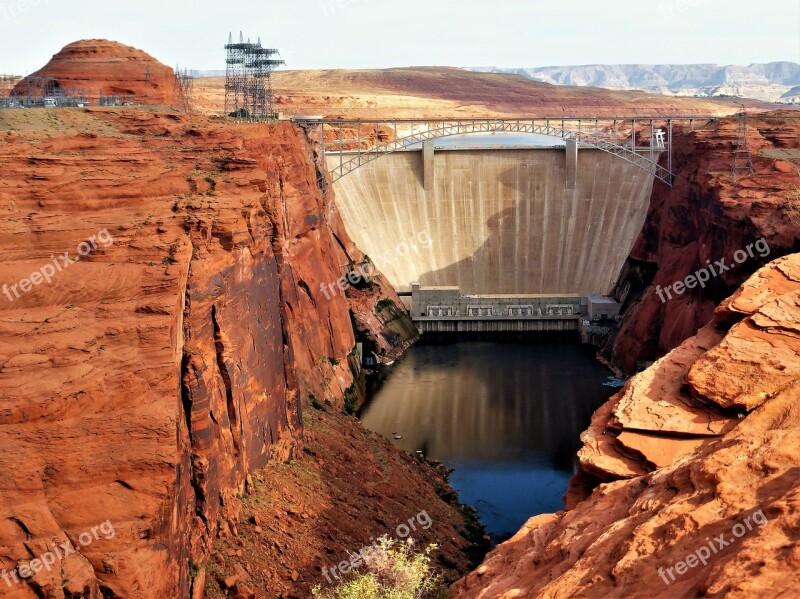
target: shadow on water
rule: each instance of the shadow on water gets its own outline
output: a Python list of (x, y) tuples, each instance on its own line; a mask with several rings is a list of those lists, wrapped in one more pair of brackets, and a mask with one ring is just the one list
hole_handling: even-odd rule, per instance
[(562, 497), (576, 465), (575, 455), (580, 446), (579, 434), (588, 426), (592, 412), (614, 392), (603, 385), (611, 373), (595, 360), (592, 350), (577, 343), (550, 337), (546, 342), (472, 341), (425, 343), (413, 347), (405, 358), (382, 373), (369, 389), (370, 399), (359, 414), (365, 426), (391, 439), (399, 447), (410, 452), (421, 451), (428, 457), (455, 469), (450, 481), (464, 503), (475, 506), (493, 541), (500, 541), (515, 533), (529, 517), (563, 508)]

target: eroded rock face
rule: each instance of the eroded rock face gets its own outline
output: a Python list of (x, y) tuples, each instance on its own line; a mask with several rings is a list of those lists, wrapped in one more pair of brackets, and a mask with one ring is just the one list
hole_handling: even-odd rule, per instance
[[(53, 95), (59, 91), (69, 95), (82, 95), (96, 102), (101, 94), (107, 96), (132, 96), (137, 104), (160, 105), (170, 105), (173, 101), (175, 78), (173, 70), (143, 51), (117, 42), (99, 39), (88, 39), (69, 44), (60, 51), (41, 69), (33, 73), (15, 86), (14, 93), (23, 96), (27, 95), (29, 87), (35, 89), (43, 88), (45, 95)], [(34, 79), (46, 78), (51, 81), (42, 82)]]
[(800, 255), (794, 254), (772, 262), (754, 275), (716, 311), (717, 319), (626, 384), (625, 388), (596, 413), (591, 427), (584, 435), (580, 458), (583, 474), (604, 481), (587, 497), (579, 495), (584, 486), (574, 481), (568, 511), (533, 517), (516, 536), (489, 555), (483, 566), (453, 587), (454, 597), (682, 597), (687, 596), (765, 597), (794, 596), (800, 577), (800, 382), (796, 372), (800, 340), (797, 324), (800, 313)]
[[(127, 110), (55, 111), (63, 126), (59, 131), (29, 130), (0, 140), (3, 169), (0, 193), (4, 295), (0, 296), (0, 468), (0, 568), (9, 572), (48, 551), (53, 542), (79, 544), (82, 534), (107, 522), (107, 531), (23, 584), (0, 582), (0, 593), (14, 597), (63, 596), (167, 597), (188, 596), (197, 566), (204, 561), (233, 495), (245, 489), (248, 474), (272, 460), (289, 457), (302, 443), (302, 404), (312, 394), (340, 409), (355, 380), (347, 359), (355, 344), (347, 295), (324, 298), (320, 286), (340, 279), (342, 266), (363, 259), (348, 239), (330, 199), (321, 196), (311, 149), (303, 133), (287, 124), (234, 126), (210, 119)], [(377, 285), (363, 292), (356, 313), (381, 319), (364, 307), (382, 301), (400, 305), (396, 294)], [(50, 279), (20, 286), (49, 263), (54, 267)]]
[[(676, 136), (673, 160), (676, 178), (672, 189), (656, 182), (646, 223), (633, 249), (618, 286), (617, 295), (628, 297), (621, 327), (613, 348), (613, 362), (628, 372), (635, 371), (638, 363), (657, 359), (695, 333), (708, 322), (717, 306), (762, 265), (797, 248), (800, 231), (800, 127), (796, 120), (775, 120), (752, 115), (747, 121), (748, 139), (756, 174), (733, 181), (731, 177), (739, 120), (731, 118)], [(719, 260), (732, 267), (709, 280), (704, 287), (698, 286), (679, 294), (664, 289), (709, 265), (714, 268)], [(737, 251), (747, 251), (743, 263), (736, 264)], [(761, 238), (768, 247), (768, 252), (754, 246)]]

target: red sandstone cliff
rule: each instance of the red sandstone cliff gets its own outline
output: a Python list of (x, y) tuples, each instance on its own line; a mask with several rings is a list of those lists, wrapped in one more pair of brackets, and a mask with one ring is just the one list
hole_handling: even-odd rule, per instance
[(43, 83), (35, 79), (48, 78), (53, 81), (44, 82), (46, 95), (60, 90), (69, 95), (81, 95), (96, 101), (100, 95), (134, 96), (136, 104), (159, 105), (170, 105), (173, 100), (175, 79), (173, 70), (141, 50), (108, 40), (93, 39), (78, 41), (67, 45), (60, 51), (41, 69), (33, 73), (15, 86), (14, 93), (25, 96), (29, 88), (40, 89)]
[[(633, 378), (595, 414), (582, 438), (578, 474), (572, 479), (564, 511), (532, 518), (515, 537), (495, 550), (480, 568), (453, 587), (454, 597), (772, 597), (797, 595), (800, 533), (800, 469), (800, 254), (777, 259), (750, 276), (763, 263), (798, 248), (800, 233), (800, 183), (798, 176), (800, 130), (796, 121), (753, 117), (747, 124), (756, 173), (733, 182), (730, 176), (737, 136), (735, 120), (729, 119), (677, 137), (675, 160), (677, 179), (672, 190), (657, 183), (647, 220), (616, 291), (627, 299), (626, 313), (613, 351), (616, 362), (630, 371), (640, 362), (661, 358)], [(711, 278), (708, 283), (661, 303), (659, 291), (719, 259), (732, 265), (736, 253), (763, 238), (758, 250), (736, 267)], [(732, 540), (734, 527), (757, 512), (761, 525)], [(709, 545), (721, 535), (727, 546)], [(706, 562), (697, 564), (700, 547)]]
[[(737, 139), (738, 119), (724, 119), (697, 130), (676, 135), (673, 161), (676, 177), (672, 189), (656, 181), (646, 223), (631, 253), (618, 285), (617, 294), (628, 298), (622, 324), (613, 349), (613, 361), (627, 371), (634, 371), (638, 361), (652, 361), (679, 344), (708, 322), (716, 306), (761, 265), (783, 254), (800, 248), (800, 119), (770, 119), (751, 116), (747, 122), (748, 139), (756, 174), (733, 181), (731, 176)], [(722, 259), (731, 266), (737, 251), (744, 250), (762, 237), (771, 248), (768, 257), (755, 251), (742, 263), (710, 279), (705, 288), (697, 287), (671, 299), (662, 291), (663, 303), (659, 297), (658, 288), (663, 289)]]
[(777, 260), (754, 274), (733, 296), (718, 307), (713, 321), (647, 370), (631, 379), (622, 391), (596, 413), (580, 454), (581, 469), (605, 480), (583, 502), (578, 484), (571, 489), (570, 510), (533, 517), (514, 537), (491, 553), (481, 567), (453, 587), (454, 598), (566, 597), (664, 597), (795, 597), (800, 583), (800, 349), (800, 254)]
[[(326, 300), (319, 286), (340, 279), (343, 265), (363, 258), (351, 244), (329, 199), (321, 197), (311, 148), (302, 132), (289, 125), (234, 125), (202, 118), (124, 110), (59, 110), (10, 112), (4, 119), (25, 118), (27, 131), (0, 137), (3, 281), (10, 296), (0, 296), (0, 431), (0, 467), (0, 568), (9, 571), (45, 553), (53, 542), (78, 544), (81, 534), (107, 520), (114, 527), (114, 538), (98, 538), (51, 569), (38, 572), (28, 585), (0, 583), (0, 594), (15, 597), (167, 597), (186, 596), (197, 568), (209, 556), (220, 522), (225, 523), (252, 471), (293, 454), (303, 443), (303, 404), (312, 395), (340, 409), (355, 380), (346, 359), (355, 345), (350, 309), (360, 327), (372, 331), (379, 352), (393, 351), (371, 306), (381, 297), (400, 304), (394, 292), (379, 285), (351, 299), (341, 295)], [(84, 256), (34, 284), (19, 285), (66, 251), (71, 261), (93, 236), (96, 246)]]

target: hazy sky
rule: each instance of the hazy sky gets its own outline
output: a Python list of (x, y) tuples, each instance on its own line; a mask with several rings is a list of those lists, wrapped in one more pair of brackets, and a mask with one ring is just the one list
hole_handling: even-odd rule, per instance
[(800, 0), (323, 0), (0, 0), (0, 72), (24, 74), (40, 67), (64, 45), (77, 39), (99, 37), (112, 39), (141, 48), (167, 64), (199, 69), (224, 69), (223, 46), (230, 30), (261, 38), (265, 45), (278, 48), (290, 68), (369, 68), (422, 65), (525, 67), (601, 63), (699, 63), (744, 64), (782, 60), (800, 62)]

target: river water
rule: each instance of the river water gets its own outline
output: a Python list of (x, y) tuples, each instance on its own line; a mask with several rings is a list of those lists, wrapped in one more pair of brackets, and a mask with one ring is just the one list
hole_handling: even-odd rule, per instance
[(495, 543), (513, 535), (530, 516), (561, 510), (563, 495), (576, 465), (575, 455), (580, 446), (579, 434), (588, 427), (592, 412), (615, 391), (606, 385), (610, 372), (595, 360), (592, 349), (571, 343), (528, 344), (489, 342), (462, 342), (443, 345), (415, 345), (400, 362), (384, 370), (360, 416), (364, 425), (409, 452), (420, 450), (427, 456), (455, 469), (450, 481), (463, 503), (474, 506)]

